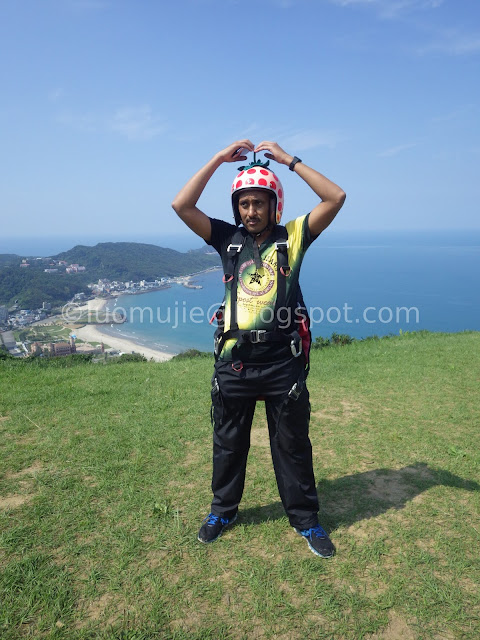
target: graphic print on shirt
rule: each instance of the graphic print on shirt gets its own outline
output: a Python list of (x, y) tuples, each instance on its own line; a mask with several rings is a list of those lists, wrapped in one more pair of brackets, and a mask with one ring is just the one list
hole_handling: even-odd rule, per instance
[(272, 265), (267, 261), (263, 259), (261, 268), (257, 268), (253, 259), (249, 259), (241, 264), (239, 268), (239, 273), (237, 299), (237, 312), (239, 325), (248, 328), (253, 328), (260, 323), (261, 325), (268, 324), (272, 321), (272, 313), (275, 305), (276, 287), (276, 264)]
[(258, 270), (253, 260), (248, 260), (241, 265), (239, 271), (239, 283), (243, 291), (250, 296), (261, 296), (267, 294), (274, 287), (275, 279), (275, 271), (267, 262), (263, 261), (262, 268)]

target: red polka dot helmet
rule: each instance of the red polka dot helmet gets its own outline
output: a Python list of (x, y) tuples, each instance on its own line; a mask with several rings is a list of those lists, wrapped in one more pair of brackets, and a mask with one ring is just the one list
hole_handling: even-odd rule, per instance
[(279, 224), (281, 219), (284, 206), (284, 197), (282, 184), (274, 172), (267, 168), (269, 162), (263, 163), (255, 161), (249, 165), (244, 167), (240, 167), (240, 172), (235, 178), (233, 182), (231, 191), (232, 199), (232, 206), (236, 225), (238, 226), (242, 223), (238, 207), (238, 192), (242, 190), (256, 188), (265, 189), (274, 194), (276, 200), (273, 224)]

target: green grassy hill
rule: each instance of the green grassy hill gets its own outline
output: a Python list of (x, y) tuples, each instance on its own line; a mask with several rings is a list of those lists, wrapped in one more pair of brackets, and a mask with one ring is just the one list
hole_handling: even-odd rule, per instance
[(321, 507), (320, 519), (337, 546), (337, 556), (329, 561), (316, 558), (289, 526), (279, 501), (270, 456), (263, 407), (260, 402), (254, 424), (244, 497), (237, 524), (210, 546), (195, 541), (201, 520), (209, 511), (212, 432), (209, 417), (209, 386), (212, 364), (210, 358), (180, 359), (165, 363), (83, 364), (67, 367), (0, 362), (0, 567), (0, 637), (4, 640), (31, 638), (162, 640), (281, 638), (285, 639), (478, 639), (480, 630), (480, 435), (478, 413), (480, 402), (480, 333), (432, 334), (423, 332), (313, 351), (309, 384), (312, 406), (311, 435)]

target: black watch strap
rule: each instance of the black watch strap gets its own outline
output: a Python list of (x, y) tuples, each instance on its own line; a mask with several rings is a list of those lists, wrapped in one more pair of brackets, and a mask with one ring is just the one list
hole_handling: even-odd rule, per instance
[(302, 160), (296, 156), (294, 156), (292, 161), (289, 166), (289, 168), (292, 172), (293, 171), (295, 166), (297, 163), (302, 162)]

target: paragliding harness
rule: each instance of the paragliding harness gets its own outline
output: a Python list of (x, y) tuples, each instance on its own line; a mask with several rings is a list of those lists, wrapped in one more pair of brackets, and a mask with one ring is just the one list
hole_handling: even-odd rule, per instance
[[(307, 377), (309, 369), (309, 355), (311, 342), (310, 321), (304, 302), (301, 290), (299, 285), (297, 298), (294, 303), (295, 308), (290, 310), (290, 322), (287, 328), (279, 328), (279, 311), (286, 307), (286, 279), (290, 276), (291, 269), (288, 263), (288, 233), (284, 226), (276, 225), (273, 232), (277, 255), (277, 294), (274, 315), (275, 324), (273, 330), (241, 330), (238, 325), (237, 318), (237, 295), (239, 272), (239, 255), (244, 247), (249, 234), (245, 229), (239, 229), (235, 232), (227, 249), (227, 258), (223, 280), (230, 288), (230, 328), (224, 332), (224, 325), (225, 299), (210, 321), (217, 320), (218, 327), (214, 335), (214, 354), (217, 361), (227, 340), (235, 339), (236, 343), (232, 351), (233, 360), (232, 367), (235, 371), (240, 371), (243, 367), (243, 362), (234, 359), (236, 347), (246, 343), (254, 344), (263, 343), (277, 343), (289, 345), (292, 355), (296, 358), (303, 354), (305, 359), (305, 368), (303, 380)], [(262, 265), (257, 244), (255, 239), (253, 243), (255, 264), (259, 269)], [(300, 393), (301, 389), (296, 390), (292, 389), (293, 397)]]

